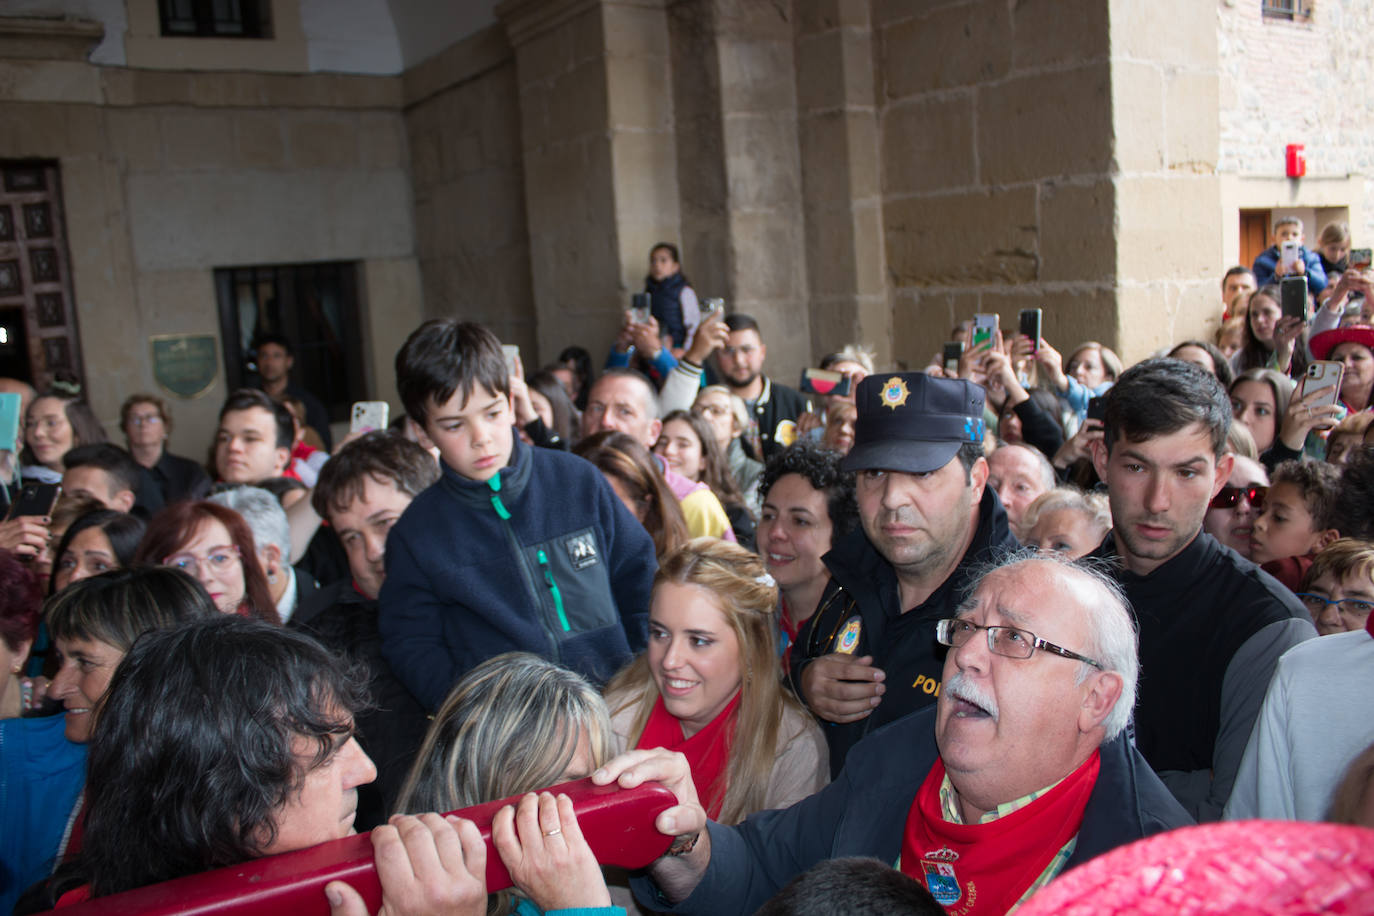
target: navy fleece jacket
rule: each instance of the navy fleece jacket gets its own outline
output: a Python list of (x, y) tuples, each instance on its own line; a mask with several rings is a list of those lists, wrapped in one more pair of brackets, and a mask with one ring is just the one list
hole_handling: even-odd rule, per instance
[(529, 447), (516, 438), (510, 463), (491, 482), (469, 481), (444, 464), (440, 480), (415, 498), (389, 534), (385, 557), (387, 575), (380, 594), (379, 626), (384, 656), (404, 685), (430, 710), (437, 710), (458, 678), (480, 662), (506, 651), (528, 651), (562, 664), (600, 684), (646, 645), (646, 625), (656, 559), (652, 540), (640, 522), (626, 510), (598, 470), (584, 459), (559, 451)]

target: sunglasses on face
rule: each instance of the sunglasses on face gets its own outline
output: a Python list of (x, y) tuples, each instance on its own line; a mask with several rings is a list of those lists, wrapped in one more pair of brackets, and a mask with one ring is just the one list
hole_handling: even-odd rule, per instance
[(1229, 509), (1235, 507), (1242, 496), (1256, 509), (1261, 509), (1268, 490), (1268, 486), (1237, 487), (1229, 485), (1222, 488), (1209, 504), (1210, 509)]

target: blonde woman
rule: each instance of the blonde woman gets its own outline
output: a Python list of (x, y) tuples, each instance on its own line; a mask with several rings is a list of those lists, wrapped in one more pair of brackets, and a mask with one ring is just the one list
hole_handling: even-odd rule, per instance
[(784, 807), (821, 789), (828, 780), (828, 749), (818, 725), (782, 685), (775, 640), (778, 590), (757, 556), (734, 544), (711, 538), (697, 538), (664, 560), (656, 577), (650, 612), (648, 649), (611, 681), (607, 691), (617, 749), (665, 747), (687, 756), (698, 793), (709, 815), (720, 823), (735, 824), (757, 810)]
[[(457, 683), (436, 715), (397, 801), (399, 813), (448, 812), (586, 777), (612, 755), (611, 727), (605, 703), (595, 689), (579, 675), (532, 654), (516, 652), (499, 655), (475, 667)], [(537, 916), (545, 910), (577, 908), (580, 914), (623, 914), (623, 909), (610, 907), (609, 892), (591, 850), (573, 829), (537, 837), (521, 834), (517, 841), (499, 815), (493, 826), (496, 846), (516, 883), (519, 894), (504, 892), (489, 896), (488, 916)], [(560, 842), (577, 848), (557, 853), (573, 858), (570, 866), (565, 859), (555, 873), (539, 870), (540, 846)], [(524, 853), (517, 862), (506, 852)]]

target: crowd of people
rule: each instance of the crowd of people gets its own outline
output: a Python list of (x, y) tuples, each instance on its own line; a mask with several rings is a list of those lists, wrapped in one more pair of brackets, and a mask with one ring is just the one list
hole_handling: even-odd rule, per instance
[[(1308, 253), (1300, 222), (1277, 220), (1273, 249), (1223, 275), (1217, 339), (1180, 341), (1132, 366), (1095, 340), (1060, 350), (1045, 336), (991, 332), (970, 316), (923, 372), (880, 367), (863, 344), (838, 342), (795, 389), (768, 374), (766, 327), (692, 291), (672, 244), (654, 246), (645, 285), (603, 361), (577, 346), (528, 375), (484, 326), (445, 318), (416, 327), (395, 357), (402, 415), (390, 427), (332, 439), (322, 401), (292, 380), (292, 342), (265, 334), (257, 342), (261, 384), (225, 399), (205, 464), (165, 451), (173, 417), (163, 398), (131, 393), (118, 418), (128, 448), (113, 445), (78, 389), (35, 392), (24, 380), (0, 380), (25, 417), (0, 495), (11, 504), (0, 543), (0, 912), (36, 913), (371, 830), (388, 913), (1009, 913), (1073, 867), (1140, 839), (1195, 823), (1255, 818), (1374, 826), (1374, 724), (1360, 700), (1374, 682), (1374, 343), (1367, 266), (1338, 224)], [(647, 869), (628, 873), (599, 864), (567, 797), (541, 790), (583, 778), (627, 788), (658, 780), (677, 800), (653, 825), (672, 845)], [(441, 813), (520, 795), (493, 823), (490, 850), (470, 822)], [(337, 915), (366, 912), (359, 890), (340, 880), (320, 889)], [(515, 887), (487, 894), (486, 856), (499, 856)], [(1276, 284), (1306, 278), (1299, 316)]]

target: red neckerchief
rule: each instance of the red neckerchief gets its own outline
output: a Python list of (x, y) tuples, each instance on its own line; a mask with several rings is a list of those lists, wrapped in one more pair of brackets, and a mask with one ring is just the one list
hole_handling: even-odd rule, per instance
[(1078, 833), (1086, 805), (1100, 770), (1100, 754), (1095, 750), (1089, 759), (1046, 794), (1020, 809), (986, 823), (967, 825), (944, 821), (939, 794), (945, 775), (944, 763), (938, 758), (916, 796), (909, 811), (901, 852), (901, 872), (924, 884), (947, 912), (960, 915), (1006, 913), (1041, 875), (1061, 848)]
[(1367, 621), (1365, 629), (1371, 637), (1374, 637), (1374, 614), (1371, 614)]
[(667, 711), (661, 694), (657, 699), (635, 748), (661, 748), (681, 752), (687, 758), (693, 781), (702, 804), (711, 818), (719, 817), (727, 784), (729, 753), (734, 731), (739, 695), (738, 690), (727, 706), (706, 726), (690, 738), (684, 738), (681, 721)]

